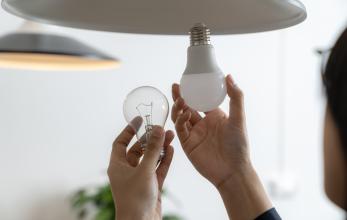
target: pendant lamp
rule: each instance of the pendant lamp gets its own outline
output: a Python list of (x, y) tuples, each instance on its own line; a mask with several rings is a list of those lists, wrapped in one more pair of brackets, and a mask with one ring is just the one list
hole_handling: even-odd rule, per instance
[(47, 33), (42, 25), (29, 21), (27, 21), (16, 31), (0, 37), (0, 68), (30, 69), (33, 70), (94, 70), (99, 69), (114, 68), (119, 65), (119, 61), (87, 45), (69, 37), (52, 34)]
[(194, 24), (198, 22), (203, 22), (212, 30), (214, 34), (237, 34), (259, 32), (285, 28), (299, 23), (305, 20), (306, 16), (306, 11), (304, 5), (298, 0), (176, 0), (172, 1), (156, 0), (40, 0), (2, 0), (2, 7), (9, 12), (18, 16), (36, 21), (71, 27), (104, 31), (132, 33), (175, 35), (187, 34), (187, 30)]

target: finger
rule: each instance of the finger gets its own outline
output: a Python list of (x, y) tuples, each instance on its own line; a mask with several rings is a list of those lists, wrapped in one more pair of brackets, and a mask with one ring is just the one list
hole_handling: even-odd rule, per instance
[(179, 84), (174, 83), (172, 86), (172, 97), (175, 102), (177, 99), (177, 98), (181, 97), (180, 91)]
[(136, 142), (129, 150), (127, 153), (126, 158), (128, 162), (131, 166), (136, 167), (139, 163), (140, 159), (143, 155), (143, 149), (140, 142)]
[(177, 122), (176, 121), (179, 115), (183, 113), (184, 109), (184, 102), (182, 98), (177, 98), (173, 106), (172, 105), (172, 109), (171, 118), (173, 122)]
[[(173, 99), (176, 103), (176, 100), (180, 98), (181, 100), (179, 101), (182, 106), (180, 106), (183, 111), (187, 111), (188, 110), (190, 111), (192, 115), (190, 121), (190, 122), (193, 126), (202, 119), (202, 118), (198, 112), (190, 108), (189, 107), (185, 102), (180, 93), (180, 91), (179, 84), (173, 84), (172, 87), (172, 91)], [(177, 120), (173, 120), (174, 122)]]
[(204, 112), (205, 115), (212, 114), (221, 113), (221, 112), (225, 113), (219, 108), (212, 110), (208, 112)]
[(170, 130), (169, 130), (165, 132), (165, 139), (163, 147), (164, 145), (164, 147), (170, 145), (173, 140), (175, 136), (174, 132)]
[(145, 150), (143, 159), (140, 165), (141, 166), (145, 169), (150, 172), (155, 170), (159, 160), (161, 151), (164, 144), (165, 138), (165, 134), (163, 128), (162, 128), (158, 126), (154, 126), (152, 130), (148, 142), (147, 140), (147, 145)]
[(184, 143), (187, 139), (189, 136), (189, 132), (190, 134), (187, 124), (189, 122), (191, 115), (192, 114), (188, 111), (179, 116), (176, 121), (175, 126), (176, 131), (181, 143)]
[(143, 122), (143, 120), (141, 116), (138, 116), (134, 118), (129, 124), (134, 130), (136, 132), (139, 130)]
[[(229, 118), (232, 123), (243, 123), (244, 119), (244, 106), (243, 93), (241, 90), (236, 84), (231, 75), (226, 76), (227, 93), (230, 98), (229, 114)], [(238, 124), (241, 125), (243, 124)]]
[[(184, 100), (182, 98), (178, 98), (172, 108), (171, 118), (174, 123), (175, 123), (178, 117), (185, 112), (190, 112), (192, 115), (192, 116), (188, 122), (187, 123), (188, 127), (190, 128), (194, 126), (197, 122), (201, 120), (201, 117), (197, 112), (192, 110), (184, 104)], [(197, 114), (195, 115), (195, 119), (192, 119), (193, 117), (193, 114)], [(195, 113), (192, 113), (193, 112)]]
[(172, 146), (168, 145), (167, 145), (164, 147), (165, 151), (165, 155), (161, 161), (159, 166), (158, 167), (156, 172), (158, 181), (159, 189), (161, 190), (163, 186), (164, 181), (166, 177), (171, 164), (173, 158), (174, 150)]
[(126, 127), (114, 141), (111, 156), (111, 160), (116, 159), (126, 160), (126, 149), (131, 140), (135, 134), (135, 131), (131, 125), (130, 124), (126, 126)]

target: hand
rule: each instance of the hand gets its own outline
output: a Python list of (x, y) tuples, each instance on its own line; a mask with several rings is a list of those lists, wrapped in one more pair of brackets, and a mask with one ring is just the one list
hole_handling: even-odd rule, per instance
[[(172, 130), (165, 133), (162, 127), (154, 126), (148, 142), (148, 145), (143, 156), (143, 151), (139, 142), (137, 142), (127, 151), (127, 146), (135, 134), (135, 130), (132, 126), (128, 125), (117, 138), (114, 142), (108, 171), (113, 197), (115, 201), (117, 220), (157, 220), (162, 219), (161, 208), (161, 195), (162, 187), (171, 163), (173, 155), (173, 148), (170, 144), (174, 137)], [(158, 160), (163, 146), (165, 154), (158, 167)], [(138, 122), (130, 124), (140, 124)], [(134, 119), (139, 121), (139, 118)], [(143, 159), (140, 161), (142, 155)]]
[(199, 113), (191, 109), (186, 105), (179, 92), (179, 85), (173, 85), (172, 92), (175, 103), (172, 109), (172, 120), (174, 121), (176, 130), (182, 146), (188, 158), (199, 172), (213, 184), (216, 186), (223, 200), (230, 219), (237, 220), (250, 220), (254, 219), (272, 207), (271, 203), (266, 194), (261, 182), (252, 166), (250, 159), (248, 141), (245, 120), (243, 97), (242, 92), (234, 82), (230, 75), (226, 79), (227, 91), (230, 101), (230, 111), (228, 116), (220, 109), (205, 113), (206, 117), (202, 118)]
[(179, 92), (179, 85), (173, 84), (172, 92), (175, 103), (172, 109), (172, 119), (175, 124), (176, 131), (185, 152), (188, 157), (197, 170), (206, 178), (218, 188), (236, 173), (240, 172), (244, 169), (250, 166), (250, 159), (248, 146), (247, 135), (243, 105), (243, 96), (242, 92), (236, 85), (230, 75), (226, 78), (228, 95), (230, 98), (230, 111), (229, 118), (220, 108), (210, 112), (209, 111), (203, 119), (199, 113), (191, 109), (186, 105)]

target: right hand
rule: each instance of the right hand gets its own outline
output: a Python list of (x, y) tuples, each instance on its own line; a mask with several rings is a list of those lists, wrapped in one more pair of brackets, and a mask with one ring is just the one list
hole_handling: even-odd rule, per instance
[(182, 146), (188, 158), (199, 172), (219, 189), (221, 186), (235, 175), (245, 170), (251, 168), (244, 111), (243, 96), (242, 92), (229, 74), (226, 78), (227, 92), (230, 99), (230, 112), (228, 117), (220, 108), (207, 113), (205, 117), (201, 117), (198, 112), (188, 107), (181, 96), (178, 84), (174, 84), (172, 88), (172, 93), (175, 103), (172, 109), (172, 120), (175, 124), (176, 131)]
[(172, 111), (172, 119), (175, 123), (176, 130), (182, 146), (189, 159), (199, 172), (212, 183), (216, 186), (223, 200), (230, 219), (237, 220), (248, 220), (255, 219), (273, 206), (268, 198), (259, 178), (251, 165), (245, 121), (243, 98), (242, 91), (237, 87), (230, 75), (226, 79), (227, 91), (230, 101), (230, 112), (228, 117), (223, 111), (219, 109), (206, 113), (206, 117), (202, 118), (199, 113), (189, 108), (184, 102), (179, 92), (179, 85), (173, 85), (173, 97), (175, 101)]

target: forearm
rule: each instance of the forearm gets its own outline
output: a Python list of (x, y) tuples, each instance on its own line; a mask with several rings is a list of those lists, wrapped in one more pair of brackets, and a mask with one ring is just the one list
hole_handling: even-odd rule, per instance
[(237, 220), (253, 220), (266, 211), (272, 208), (272, 205), (257, 174), (251, 165), (244, 169), (240, 172), (232, 176), (221, 185), (218, 189), (222, 197), (230, 219)]
[(153, 215), (141, 214), (134, 212), (128, 211), (130, 212), (120, 212), (122, 213), (117, 212), (116, 215), (116, 220), (147, 220), (162, 219), (157, 216)]
[(118, 214), (117, 212), (115, 220), (131, 220), (140, 219), (140, 220), (143, 218), (138, 218), (138, 217), (134, 215), (134, 216), (126, 214), (127, 215), (123, 214)]
[(116, 206), (116, 220), (158, 220), (162, 218), (159, 218), (158, 214), (153, 211), (147, 210), (147, 211), (140, 209), (134, 209), (134, 206), (128, 205), (127, 206), (120, 208)]

